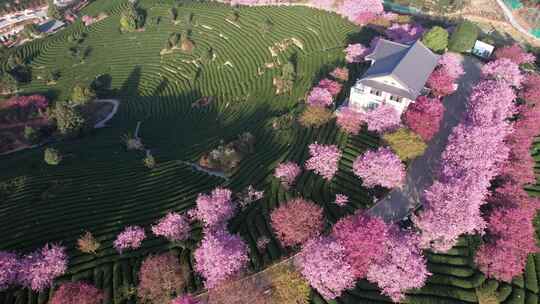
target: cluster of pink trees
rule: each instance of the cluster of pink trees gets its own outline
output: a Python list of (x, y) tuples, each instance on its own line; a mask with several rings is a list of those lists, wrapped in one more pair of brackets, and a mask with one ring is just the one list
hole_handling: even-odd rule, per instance
[[(540, 77), (534, 74), (524, 76), (523, 88), (521, 95), (525, 102), (517, 107), (517, 113), (513, 128), (506, 137), (505, 141), (508, 151), (508, 158), (501, 164), (500, 181), (500, 186), (489, 196), (488, 201), (492, 207), (487, 217), (487, 242), (479, 248), (475, 260), (479, 268), (489, 277), (508, 282), (523, 271), (528, 255), (538, 250), (532, 221), (540, 207), (540, 199), (529, 197), (523, 188), (527, 185), (536, 182), (534, 171), (534, 160), (531, 155), (530, 150), (536, 136), (540, 130), (540, 99), (538, 98), (540, 90)], [(525, 54), (516, 45), (502, 51), (497, 57), (509, 59), (515, 64), (525, 63), (535, 60), (529, 54)], [(516, 115), (516, 108), (506, 109), (500, 112), (509, 112)]]
[(363, 1), (349, 0), (345, 0), (338, 8), (338, 12), (343, 16), (355, 23), (359, 25), (363, 25), (368, 23), (384, 13), (383, 5), (381, 0), (369, 0)]
[(247, 244), (237, 235), (233, 235), (224, 230), (220, 229), (215, 231), (205, 231), (205, 235), (200, 245), (194, 252), (195, 266), (195, 270), (205, 278), (205, 286), (210, 289), (215, 287), (239, 274), (246, 266), (249, 261)]
[(284, 163), (280, 163), (276, 168), (274, 174), (275, 177), (280, 180), (281, 184), (287, 189), (291, 187), (294, 183), (296, 179), (300, 174), (301, 170), (300, 166), (293, 162), (286, 162)]
[(367, 276), (368, 280), (378, 285), (382, 289), (382, 293), (388, 296), (395, 302), (402, 300), (404, 296), (404, 291), (424, 286), (427, 279), (431, 274), (427, 268), (427, 262), (420, 248), (420, 241), (418, 235), (405, 231), (400, 230), (394, 227), (390, 231), (381, 254), (368, 269)]
[(232, 200), (232, 193), (229, 189), (221, 188), (216, 188), (209, 194), (199, 194), (196, 201), (196, 209), (191, 213), (194, 217), (202, 222), (204, 226), (204, 236), (199, 247), (194, 251), (195, 265), (195, 271), (202, 275), (205, 280), (205, 286), (210, 289), (218, 286), (225, 281), (239, 274), (246, 266), (249, 259), (247, 246), (240, 236), (231, 234), (227, 230), (226, 224), (228, 220), (234, 216), (236, 209), (234, 202)]
[(67, 282), (61, 284), (59, 288), (55, 292), (49, 303), (52, 304), (101, 304), (104, 298), (104, 293), (92, 285), (84, 282)]
[(323, 209), (319, 206), (310, 201), (301, 198), (297, 198), (289, 201), (272, 211), (271, 216), (271, 221), (272, 227), (277, 237), (284, 247), (291, 246), (300, 245), (304, 243), (308, 240), (320, 234), (324, 228), (323, 221)]
[(395, 23), (387, 29), (386, 28), (385, 34), (389, 39), (395, 42), (406, 44), (414, 43), (417, 39), (421, 38), (425, 30), (420, 24), (415, 23), (411, 23), (401, 24)]
[(463, 75), (464, 71), (461, 63), (461, 59), (458, 54), (450, 53), (445, 53), (439, 60), (439, 65), (433, 72), (430, 76), (427, 81), (427, 86), (431, 88), (434, 95), (438, 97), (443, 97), (452, 94), (456, 90), (457, 86), (457, 79)]
[(355, 214), (341, 219), (332, 228), (332, 236), (343, 246), (345, 254), (345, 260), (350, 266), (355, 279), (361, 279), (366, 277), (370, 265), (379, 257), (383, 255), (385, 248), (385, 243), (388, 237), (388, 233), (389, 225), (379, 218), (369, 216), (360, 211)]
[(209, 194), (199, 194), (196, 200), (196, 208), (193, 212), (194, 217), (202, 222), (206, 228), (216, 228), (214, 227), (222, 228), (226, 223), (233, 216), (236, 211), (235, 206), (232, 201), (232, 193), (229, 189), (221, 188), (216, 188)]
[(171, 304), (199, 304), (200, 302), (196, 300), (190, 295), (185, 295), (177, 298), (172, 301)]
[(171, 212), (163, 218), (155, 225), (151, 228), (154, 235), (158, 236), (162, 236), (166, 238), (170, 241), (181, 241), (189, 238), (190, 226), (189, 220), (185, 216), (178, 213)]
[(403, 293), (409, 289), (422, 287), (430, 274), (427, 270), (427, 264), (419, 246), (419, 237), (411, 232), (401, 230), (392, 224), (388, 224), (378, 218), (372, 217), (362, 212), (358, 212), (353, 215), (345, 217), (335, 224), (330, 235), (316, 237), (308, 241), (303, 247), (296, 261), (303, 275), (322, 296), (328, 299), (333, 299), (340, 296), (344, 290), (352, 288), (357, 280), (366, 278), (380, 287), (383, 293), (389, 296), (396, 302), (403, 298)]
[(309, 282), (322, 296), (328, 299), (333, 299), (340, 296), (344, 290), (349, 289), (354, 287), (356, 280), (353, 274), (352, 267), (346, 262), (346, 252), (344, 247), (336, 240), (329, 236), (320, 236), (308, 241), (303, 247), (300, 253), (296, 259), (296, 261), (302, 274)]
[(528, 74), (525, 78), (522, 84), (522, 89), (520, 92), (520, 97), (529, 102), (535, 104), (540, 103), (540, 75), (536, 74)]
[(521, 84), (524, 79), (524, 76), (521, 72), (518, 65), (510, 59), (502, 58), (488, 63), (482, 67), (481, 72), (484, 77), (502, 81), (506, 82), (509, 85), (520, 89)]
[[(491, 184), (491, 180), (501, 173), (504, 162), (508, 159), (509, 149), (505, 142), (512, 130), (508, 119), (515, 114), (516, 108), (514, 101), (515, 95), (510, 87), (512, 83), (498, 77), (498, 80), (484, 79), (474, 87), (468, 102), (467, 114), (459, 125), (453, 129), (441, 158), (441, 162), (438, 179), (426, 191), (424, 197), (424, 211), (417, 217), (412, 219), (422, 232), (422, 246), (438, 251), (445, 251), (454, 246), (460, 235), (478, 232), (483, 232), (487, 224), (480, 211), (480, 207), (485, 204)], [(492, 68), (488, 66), (483, 68), (484, 71)], [(483, 73), (487, 77), (492, 73)]]
[(49, 103), (47, 99), (44, 96), (35, 94), (36, 95), (22, 96), (16, 96), (11, 98), (6, 101), (6, 104), (10, 107), (14, 107), (25, 108), (31, 106), (42, 110), (46, 109)]
[(435, 134), (439, 131), (445, 108), (439, 98), (429, 98), (425, 96), (419, 96), (415, 102), (409, 105), (403, 115), (403, 119), (406, 126), (421, 137), (426, 142), (431, 140)]
[(509, 282), (516, 276), (522, 273), (525, 266), (528, 255), (538, 250), (536, 243), (535, 232), (532, 222), (540, 205), (538, 198), (530, 198), (521, 186), (509, 184), (497, 190), (489, 202), (497, 206), (487, 219), (489, 238), (487, 243), (482, 245), (477, 252), (475, 260), (480, 270), (488, 276), (500, 280)]
[(21, 257), (14, 253), (0, 251), (0, 291), (14, 285), (20, 285), (31, 289), (35, 291), (41, 291), (51, 286), (55, 278), (64, 274), (67, 269), (68, 260), (65, 248), (60, 246), (47, 244), (41, 249)]
[(137, 249), (141, 247), (142, 242), (146, 237), (145, 233), (144, 228), (137, 226), (128, 226), (119, 234), (113, 244), (116, 250), (120, 253), (126, 250), (131, 249)]
[(327, 180), (331, 180), (337, 171), (338, 167), (339, 161), (342, 155), (342, 153), (336, 145), (321, 145), (316, 142), (309, 145), (309, 150), (310, 158), (306, 161), (305, 165), (305, 169), (314, 171), (316, 174), (320, 175)]
[(335, 98), (341, 92), (342, 88), (342, 84), (334, 80), (332, 80), (328, 78), (323, 78), (325, 79), (320, 80), (318, 84), (319, 89), (320, 88), (325, 89)]
[(353, 164), (353, 170), (354, 174), (361, 178), (364, 186), (368, 187), (383, 186), (381, 187), (391, 188), (400, 187), (403, 185), (405, 178), (405, 167), (398, 156), (389, 149), (381, 147), (376, 151), (367, 151), (363, 154), (357, 157)]
[(500, 59), (505, 58), (510, 60), (516, 64), (519, 65), (527, 63), (532, 63), (537, 59), (533, 54), (525, 52), (519, 45), (520, 44), (515, 43), (515, 44), (497, 49), (494, 54), (496, 59)]

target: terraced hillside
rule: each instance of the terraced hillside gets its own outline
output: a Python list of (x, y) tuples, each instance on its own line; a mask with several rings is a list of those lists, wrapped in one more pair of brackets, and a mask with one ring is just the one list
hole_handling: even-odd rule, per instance
[[(214, 3), (184, 3), (179, 8), (180, 16), (176, 25), (170, 20), (168, 11), (174, 3), (169, 0), (143, 0), (139, 3), (147, 12), (145, 31), (121, 34), (119, 30), (119, 16), (127, 2), (119, 0), (98, 0), (84, 10), (85, 14), (94, 15), (104, 11), (111, 16), (87, 28), (79, 22), (49, 38), (32, 42), (18, 50), (23, 57), (32, 59), (33, 73), (37, 74), (58, 68), (61, 76), (56, 86), (48, 86), (39, 78), (23, 88), (26, 93), (41, 92), (58, 100), (66, 99), (74, 83), (90, 83), (97, 75), (108, 75), (111, 80), (111, 94), (121, 100), (120, 109), (108, 128), (97, 130), (81, 139), (52, 144), (65, 155), (64, 161), (54, 168), (43, 163), (43, 149), (28, 150), (0, 158), (0, 181), (9, 185), (9, 190), (0, 197), (0, 250), (30, 251), (49, 242), (61, 243), (69, 249), (70, 265), (66, 280), (89, 280), (106, 292), (106, 303), (136, 303), (125, 291), (137, 284), (137, 275), (141, 260), (147, 254), (172, 249), (184, 259), (190, 260), (190, 251), (151, 236), (140, 249), (120, 255), (111, 246), (116, 234), (129, 224), (147, 227), (169, 211), (185, 211), (193, 207), (197, 193), (210, 191), (219, 184), (239, 192), (250, 184), (265, 192), (265, 199), (243, 211), (232, 221), (231, 230), (239, 232), (250, 245), (251, 270), (257, 271), (289, 254), (273, 237), (269, 225), (269, 211), (296, 194), (311, 199), (324, 207), (329, 226), (346, 213), (372, 205), (373, 193), (361, 187), (351, 171), (352, 161), (366, 149), (379, 145), (379, 139), (368, 132), (349, 138), (332, 123), (317, 129), (293, 128), (277, 132), (272, 129), (272, 119), (290, 112), (303, 97), (313, 82), (337, 65), (343, 65), (343, 47), (351, 40), (370, 40), (367, 33), (358, 34), (359, 29), (336, 15), (301, 7), (272, 7), (240, 8), (240, 19), (233, 23), (225, 20), (233, 10), (227, 6)], [(463, 240), (460, 245), (445, 255), (430, 255), (430, 269), (434, 274), (427, 286), (409, 297), (410, 303), (477, 303), (476, 289), (486, 280), (471, 264), (469, 240)], [(314, 142), (339, 144), (344, 153), (337, 176), (329, 183), (310, 173), (302, 174), (294, 191), (285, 192), (271, 176), (276, 163), (287, 160), (303, 163), (307, 157), (307, 145)], [(240, 169), (228, 180), (192, 170), (185, 162), (191, 162), (223, 140), (228, 141), (247, 130), (256, 136), (256, 151), (241, 162)], [(531, 258), (525, 278), (511, 284), (485, 283), (495, 289), (503, 303), (538, 303), (536, 275), (540, 270), (540, 260)], [(265, 66), (284, 64), (291, 56), (295, 58), (298, 78), (292, 94), (275, 97), (272, 78), (279, 74), (279, 69)], [(141, 121), (140, 135), (145, 145), (157, 159), (158, 166), (150, 171), (141, 164), (144, 153), (124, 150), (120, 137), (133, 131)], [(390, 300), (381, 296), (373, 285), (361, 281), (356, 289), (339, 299), (338, 303), (386, 303)], [(179, 33), (190, 28), (195, 47), (193, 54), (177, 53), (159, 55), (171, 33)], [(35, 294), (25, 290), (9, 290), (0, 294), (0, 304), (47, 303), (50, 291)], [(76, 239), (85, 231), (91, 231), (103, 245), (97, 256), (82, 254), (75, 249)], [(91, 54), (81, 62), (71, 57), (69, 50), (76, 42)], [(343, 209), (331, 203), (336, 193), (346, 193), (353, 202)], [(294, 38), (301, 43), (291, 45), (273, 57), (270, 48), (276, 44)], [(192, 103), (203, 96), (214, 96), (217, 101), (206, 108), (192, 108)], [(262, 236), (270, 237), (271, 241), (266, 251), (258, 251), (255, 241)], [(201, 288), (200, 278), (193, 277), (189, 288), (192, 292)], [(273, 24), (271, 31), (265, 33), (261, 28), (268, 18)], [(362, 73), (362, 66), (352, 67), (353, 77)], [(194, 242), (200, 238), (200, 229), (194, 229)], [(326, 303), (313, 293), (313, 303)]]

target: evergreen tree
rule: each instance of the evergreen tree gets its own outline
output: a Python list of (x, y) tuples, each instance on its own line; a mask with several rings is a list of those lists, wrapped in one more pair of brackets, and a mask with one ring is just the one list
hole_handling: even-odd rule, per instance
[(60, 12), (54, 3), (54, 1), (52, 0), (48, 0), (48, 4), (47, 15), (49, 18), (58, 19), (62, 18), (61, 17), (61, 13)]

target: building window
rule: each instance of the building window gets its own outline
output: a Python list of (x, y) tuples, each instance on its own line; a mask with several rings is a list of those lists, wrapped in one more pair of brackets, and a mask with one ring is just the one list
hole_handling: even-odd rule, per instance
[(381, 96), (382, 94), (383, 93), (379, 90), (374, 89), (372, 88), (370, 92), (372, 94), (377, 96)]
[(390, 98), (390, 100), (395, 101), (399, 103), (402, 102), (403, 98), (399, 96), (397, 96), (391, 95)]

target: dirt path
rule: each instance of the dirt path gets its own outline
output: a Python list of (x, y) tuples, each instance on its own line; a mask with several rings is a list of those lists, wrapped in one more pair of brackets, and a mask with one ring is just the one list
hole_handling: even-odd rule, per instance
[(474, 84), (480, 79), (480, 67), (481, 63), (476, 59), (465, 55), (463, 63), (465, 74), (460, 80), (458, 91), (444, 99), (443, 103), (446, 109), (444, 115), (441, 127), (438, 133), (431, 141), (424, 155), (416, 159), (411, 163), (407, 173), (405, 185), (402, 189), (394, 189), (384, 198), (378, 202), (368, 211), (371, 215), (378, 216), (389, 222), (397, 222), (407, 217), (416, 208), (420, 205), (424, 190), (433, 183), (434, 172), (439, 164), (440, 157), (446, 146), (448, 137), (453, 129), (460, 121), (466, 109), (466, 101)]
[[(113, 108), (111, 112), (103, 119), (94, 125), (94, 128), (101, 128), (106, 127), (106, 123), (113, 118), (113, 117), (117, 112), (119, 105), (119, 100), (113, 99), (105, 99), (101, 100), (95, 100), (95, 102), (100, 103), (111, 103), (113, 104)], [(20, 147), (0, 154), (2, 156), (3, 156), (21, 151), (28, 149), (36, 148), (45, 145), (51, 141), (46, 141), (46, 142), (30, 146)]]
[(103, 119), (95, 124), (93, 128), (101, 128), (105, 127), (107, 122), (113, 118), (113, 117), (117, 112), (120, 104), (119, 100), (113, 99), (102, 99), (100, 100), (95, 100), (96, 103), (109, 103), (113, 104), (113, 108), (111, 112)]

